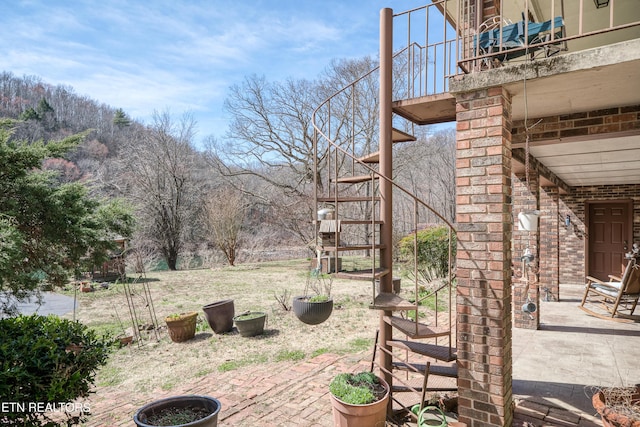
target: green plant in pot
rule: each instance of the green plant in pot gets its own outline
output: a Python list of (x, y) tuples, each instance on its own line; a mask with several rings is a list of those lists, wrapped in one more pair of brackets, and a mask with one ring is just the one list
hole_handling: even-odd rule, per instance
[(234, 317), (233, 319), (240, 334), (244, 337), (250, 337), (263, 334), (266, 320), (266, 313), (262, 312), (254, 312), (248, 311)]
[(321, 273), (319, 269), (313, 269), (307, 276), (304, 295), (300, 296), (295, 296), (293, 299), (292, 307), (295, 314), (303, 323), (311, 325), (316, 325), (325, 321), (330, 317), (333, 307), (333, 300), (331, 297), (331, 289), (333, 279), (331, 275)]
[(348, 427), (363, 427), (384, 426), (386, 421), (386, 415), (389, 398), (389, 386), (383, 379), (370, 372), (360, 372), (358, 373), (343, 373), (336, 375), (329, 386), (333, 417), (335, 426)]

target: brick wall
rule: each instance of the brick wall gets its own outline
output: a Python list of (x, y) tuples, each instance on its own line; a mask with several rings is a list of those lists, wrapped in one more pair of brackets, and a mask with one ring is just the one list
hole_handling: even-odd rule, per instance
[[(619, 107), (588, 112), (583, 112), (566, 115), (554, 116), (542, 118), (540, 123), (530, 129), (530, 142), (562, 138), (586, 136), (640, 129), (640, 105), (635, 106)], [(513, 144), (525, 142), (525, 129), (523, 121), (513, 121), (512, 140)], [(529, 126), (538, 121), (538, 119), (528, 119)]]
[(499, 0), (483, 0), (483, 19), (486, 19), (494, 16), (499, 15), (499, 9), (500, 4)]
[(640, 242), (640, 185), (622, 185), (620, 186), (593, 186), (575, 187), (571, 194), (560, 195), (560, 215), (563, 219), (567, 212), (571, 218), (571, 225), (568, 229), (562, 225), (559, 228), (560, 277), (560, 283), (584, 283), (585, 269), (585, 241), (586, 237), (585, 214), (586, 201), (626, 200), (633, 199), (633, 236), (634, 242)]
[(540, 237), (539, 246), (539, 250), (540, 260), (539, 265), (540, 273), (539, 271), (540, 294), (546, 300), (551, 300), (558, 301), (560, 297), (559, 282), (559, 261), (560, 261), (558, 249), (559, 235), (559, 228), (560, 224), (564, 224), (564, 217), (560, 217), (558, 209), (559, 192), (557, 187), (542, 187), (540, 191), (540, 204), (541, 216), (539, 232)]
[(513, 417), (511, 382), (512, 384), (511, 252), (512, 217), (511, 208), (511, 148), (510, 135), (511, 99), (509, 94), (500, 87), (471, 93), (457, 95), (457, 150), (456, 154), (457, 234), (457, 341), (459, 372), (458, 386), (459, 398), (459, 419), (470, 427), (489, 426), (511, 426)]
[[(634, 241), (640, 242), (640, 186), (636, 185), (626, 186), (595, 186), (575, 187), (570, 194), (558, 194), (557, 188), (546, 188), (540, 194), (540, 207), (542, 211), (540, 226), (540, 258), (541, 266), (540, 281), (543, 287), (547, 287), (554, 298), (561, 298), (557, 283), (584, 284), (586, 247), (585, 205), (588, 200), (599, 201), (627, 199), (634, 200)], [(528, 124), (538, 123), (529, 130), (530, 142), (584, 137), (615, 132), (622, 132), (640, 129), (640, 104), (635, 106), (617, 107), (601, 110), (540, 118), (529, 119)], [(523, 121), (514, 121), (512, 132), (512, 144), (521, 144), (525, 143), (525, 130)], [(563, 225), (566, 215), (570, 215), (571, 223), (569, 229)], [(518, 202), (518, 195), (514, 192), (514, 207)], [(546, 295), (545, 288), (541, 288), (542, 296)], [(517, 257), (517, 248), (513, 248)], [(537, 166), (537, 162), (531, 163)]]

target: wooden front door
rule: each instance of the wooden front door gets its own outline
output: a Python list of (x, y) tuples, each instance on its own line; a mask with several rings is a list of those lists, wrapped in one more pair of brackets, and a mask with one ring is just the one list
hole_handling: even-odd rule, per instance
[(588, 204), (588, 274), (601, 280), (609, 280), (608, 275), (612, 274), (620, 276), (626, 266), (625, 253), (629, 251), (632, 243), (632, 201), (617, 201), (615, 202), (592, 202)]

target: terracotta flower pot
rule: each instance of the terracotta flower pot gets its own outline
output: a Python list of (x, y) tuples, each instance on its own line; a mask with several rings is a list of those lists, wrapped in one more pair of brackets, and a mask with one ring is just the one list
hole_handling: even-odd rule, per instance
[(165, 318), (171, 340), (178, 343), (186, 341), (194, 337), (195, 333), (197, 316), (197, 312), (191, 312), (187, 313), (182, 313), (178, 316), (169, 316)]
[(215, 333), (219, 334), (231, 331), (233, 327), (234, 309), (234, 301), (230, 299), (219, 301), (203, 306), (203, 311), (208, 324)]
[[(592, 402), (593, 406), (600, 415), (603, 423), (604, 427), (640, 427), (640, 419), (632, 419), (628, 414), (624, 414), (616, 410), (606, 398), (604, 391), (600, 391), (592, 396)], [(636, 385), (634, 393), (631, 389), (629, 398), (632, 403), (635, 402), (636, 405), (640, 404), (640, 385)]]
[(130, 345), (133, 341), (134, 336), (128, 335), (130, 336), (122, 336), (118, 338), (120, 347), (122, 347)]
[(386, 393), (383, 398), (370, 404), (356, 405), (346, 403), (329, 393), (332, 405), (333, 420), (336, 427), (384, 427), (386, 424), (386, 416), (389, 399), (389, 385), (382, 378), (378, 378), (380, 382), (386, 389)]
[(152, 402), (140, 408), (134, 415), (133, 419), (137, 427), (150, 427), (157, 424), (150, 424), (150, 418), (162, 411), (174, 408), (177, 409), (188, 407), (202, 409), (210, 414), (205, 417), (187, 424), (173, 424), (173, 427), (185, 426), (194, 427), (216, 427), (219, 412), (221, 408), (221, 404), (217, 399), (207, 396), (189, 395), (166, 398)]

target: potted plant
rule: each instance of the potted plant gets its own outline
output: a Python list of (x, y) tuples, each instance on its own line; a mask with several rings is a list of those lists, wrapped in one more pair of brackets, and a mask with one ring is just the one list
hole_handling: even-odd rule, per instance
[(148, 404), (139, 409), (134, 415), (133, 420), (138, 427), (164, 426), (170, 426), (177, 427), (181, 426), (198, 427), (213, 427), (217, 426), (217, 420), (221, 407), (221, 403), (213, 397), (196, 395), (186, 395), (166, 398), (155, 401)]
[(122, 335), (117, 337), (119, 344), (120, 348), (121, 347), (129, 346), (133, 341), (133, 337), (134, 338), (132, 335)]
[(88, 281), (82, 281), (80, 284), (80, 291), (84, 293), (93, 292), (93, 288), (92, 284)]
[(260, 335), (264, 332), (264, 327), (266, 319), (266, 313), (262, 312), (253, 312), (249, 311), (234, 317), (233, 319), (240, 334), (244, 337), (250, 337)]
[(359, 373), (341, 373), (334, 378), (329, 386), (333, 417), (335, 426), (348, 427), (362, 427), (385, 426), (387, 408), (389, 401), (389, 385), (381, 378), (370, 372), (361, 372)]
[(233, 327), (234, 309), (234, 301), (231, 299), (219, 301), (203, 306), (203, 311), (208, 324), (215, 333), (219, 334), (231, 331)]
[(592, 398), (592, 404), (601, 417), (604, 427), (640, 427), (640, 384), (632, 387), (613, 387), (600, 389)]
[(197, 312), (187, 312), (189, 313), (172, 314), (166, 317), (165, 321), (167, 325), (170, 337), (173, 342), (184, 342), (194, 337), (195, 333), (197, 316)]
[(333, 301), (331, 297), (332, 275), (321, 273), (319, 269), (313, 269), (307, 277), (305, 288), (304, 295), (300, 296), (295, 296), (293, 299), (292, 307), (295, 314), (303, 323), (311, 325), (319, 324), (325, 321), (330, 317), (333, 307)]

